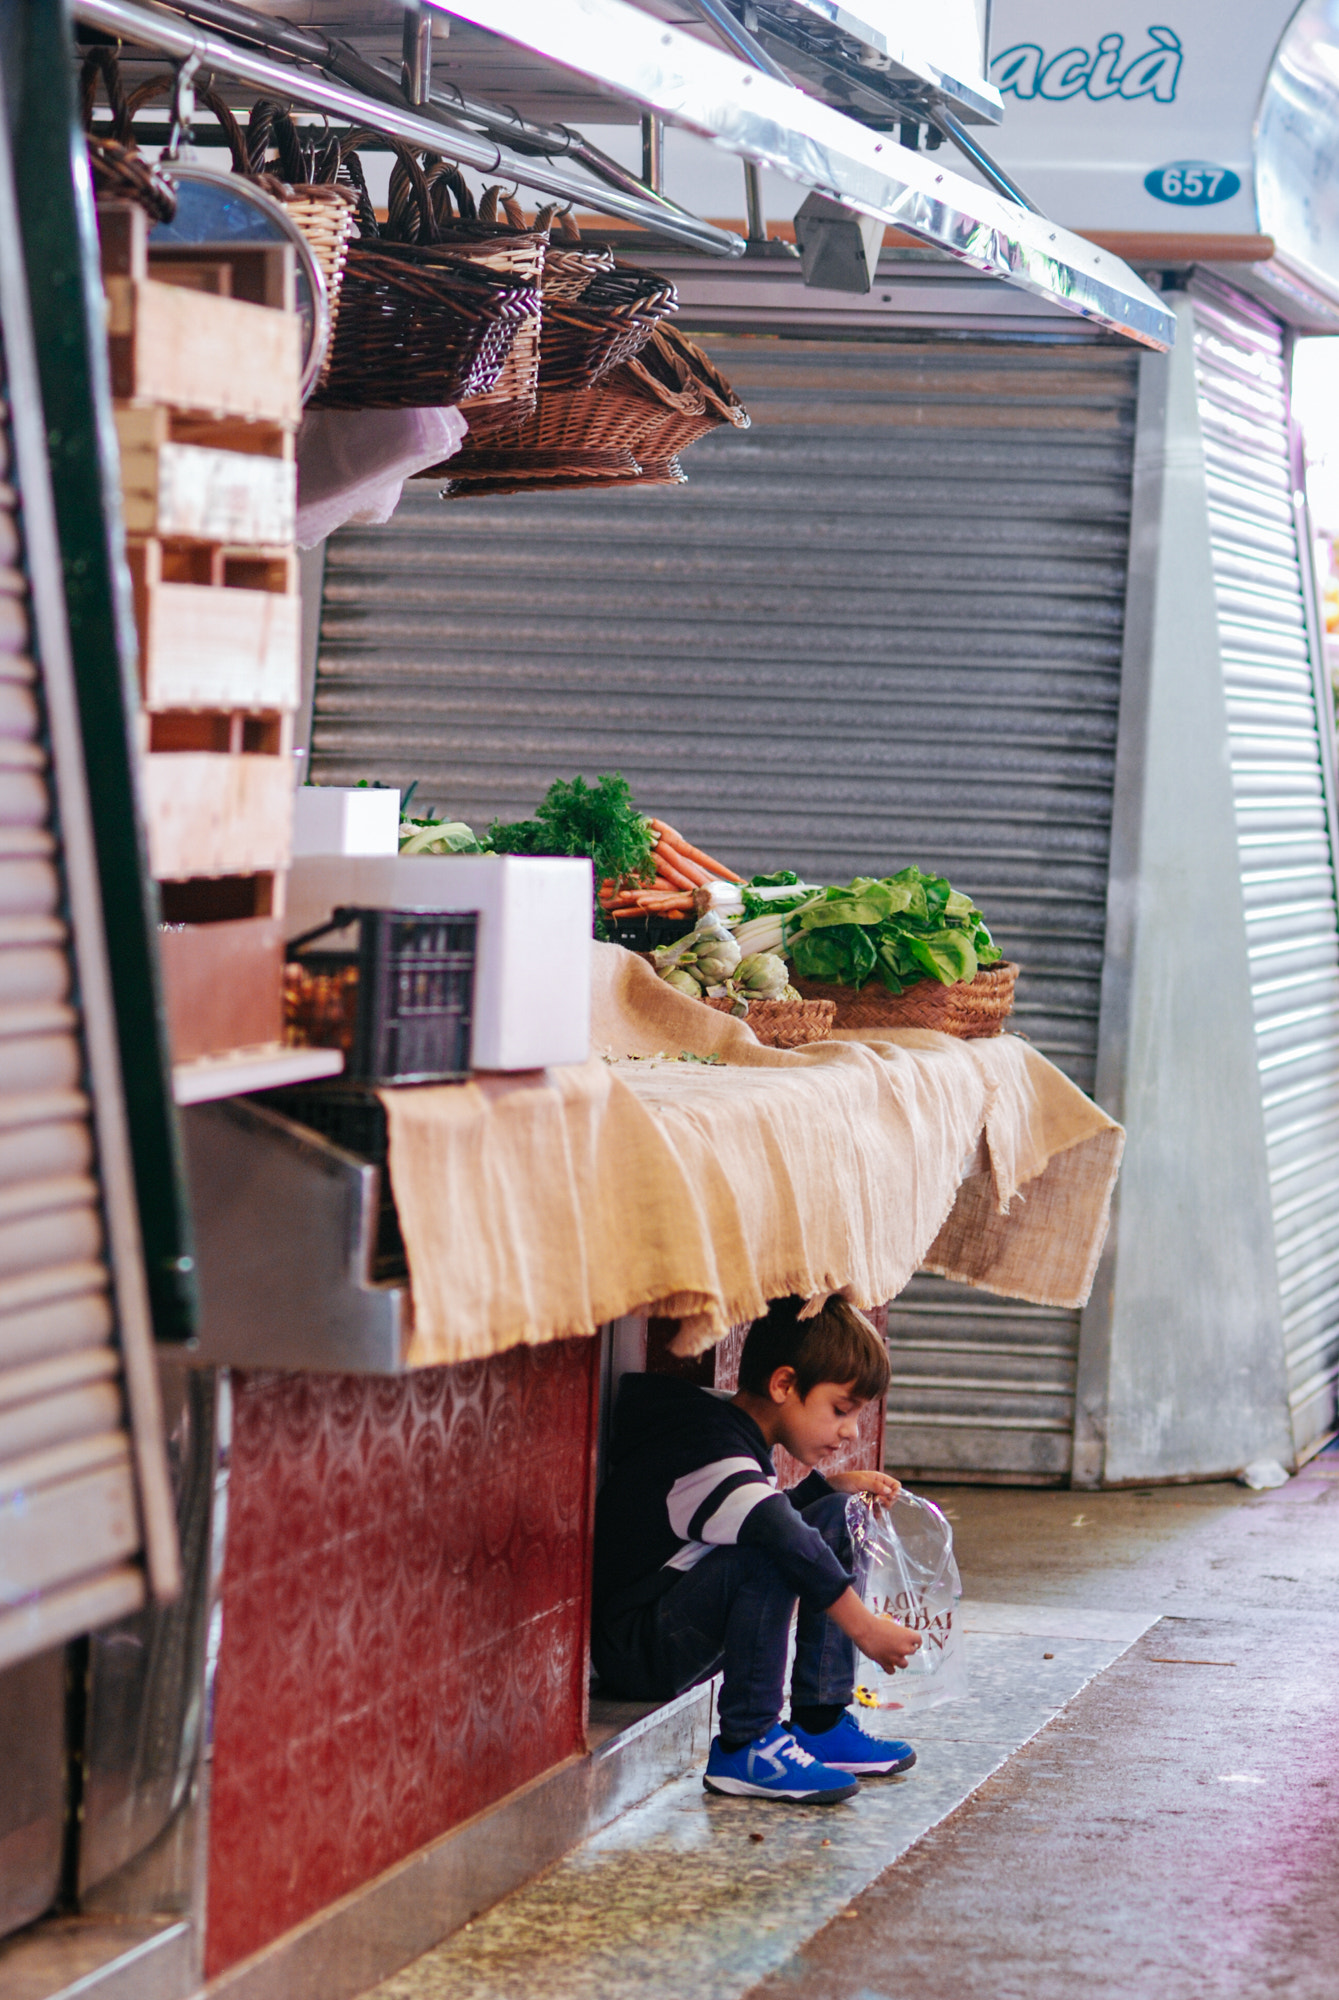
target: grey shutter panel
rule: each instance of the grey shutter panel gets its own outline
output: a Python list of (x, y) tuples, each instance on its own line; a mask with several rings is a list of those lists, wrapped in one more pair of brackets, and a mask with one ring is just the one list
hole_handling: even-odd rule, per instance
[[(1022, 973), (1015, 1024), (1088, 1089), (1095, 1064), (1130, 496), (1136, 360), (1127, 348), (1070, 340), (1060, 344), (762, 340), (706, 339), (755, 418), (749, 434), (715, 432), (687, 454), (688, 488), (440, 502), (434, 486), (413, 485), (387, 528), (346, 530), (329, 544), (314, 720), (313, 777), (325, 782), (420, 780), (418, 800), (475, 822), (527, 814), (553, 776), (622, 770), (638, 799), (744, 872), (790, 864), (823, 881), (917, 861), (975, 894)], [(888, 1316), (895, 1375), (889, 1406), (890, 1464), (1055, 1479), (1069, 1468), (1078, 1315), (1040, 1311), (919, 1277)]]
[(1291, 1409), (1299, 1451), (1333, 1428), (1339, 1362), (1339, 911), (1336, 907), (1331, 723), (1310, 595), (1309, 568), (1294, 497), (1299, 472), (1290, 425), (1287, 358), (1282, 328), (1260, 308), (1223, 286), (1199, 279), (1194, 284), (1197, 370), (1223, 671), (1228, 703), (1231, 754)]
[[(0, 401), (0, 1669), (135, 1610), (146, 1600), (146, 1528), (156, 1542), (149, 1567), (161, 1592), (175, 1582), (175, 1542), (133, 1221), (107, 1175), (118, 1146), (119, 1079), (92, 1045), (110, 1034), (82, 780), (73, 733), (58, 558), (51, 535), (39, 413), (32, 390), (8, 399), (25, 338), (6, 307)], [(123, 1240), (114, 1280), (107, 1252), (109, 1231)], [(85, 918), (77, 950), (70, 925), (81, 908)], [(132, 1432), (126, 1392), (140, 1429)]]

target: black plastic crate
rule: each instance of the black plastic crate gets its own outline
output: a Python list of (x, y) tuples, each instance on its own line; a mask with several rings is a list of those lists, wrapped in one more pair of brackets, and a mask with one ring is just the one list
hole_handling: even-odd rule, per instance
[[(330, 922), (289, 942), (288, 961), (316, 976), (329, 976), (357, 967), (356, 1008), (351, 1026), (337, 1036), (346, 1053), (345, 1075), (351, 1082), (420, 1083), (464, 1080), (470, 1072), (477, 914), (349, 908), (334, 910)], [(357, 924), (359, 935), (357, 950), (309, 950), (316, 939)]]
[(638, 952), (647, 952), (676, 942), (694, 929), (696, 918), (691, 915), (668, 918), (657, 916), (632, 916), (617, 919), (605, 916), (607, 933), (611, 941)]
[(377, 1282), (390, 1282), (407, 1276), (407, 1259), (388, 1171), (388, 1120), (375, 1088), (338, 1080), (267, 1090), (256, 1102), (315, 1131), (348, 1152), (380, 1168), (380, 1195), (377, 1233), (372, 1275)]

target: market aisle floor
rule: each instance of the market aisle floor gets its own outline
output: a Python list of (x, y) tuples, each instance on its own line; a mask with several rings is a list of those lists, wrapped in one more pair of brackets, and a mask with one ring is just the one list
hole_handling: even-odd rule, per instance
[(912, 1989), (924, 2000), (1129, 1996), (1129, 2000), (1251, 2000), (1254, 1993), (1331, 2000), (1339, 1986), (1339, 1510), (1339, 1460), (1328, 1456), (1286, 1487), (1258, 1497), (1225, 1485), (1097, 1495), (964, 1488), (937, 1494), (953, 1515), (972, 1613), (972, 1698), (929, 1717), (916, 1734), (921, 1763), (905, 1779), (867, 1783), (852, 1805), (822, 1813), (705, 1797), (696, 1771), (629, 1814), (530, 1886), (376, 1989), (378, 2000), (633, 2000), (896, 2000)]

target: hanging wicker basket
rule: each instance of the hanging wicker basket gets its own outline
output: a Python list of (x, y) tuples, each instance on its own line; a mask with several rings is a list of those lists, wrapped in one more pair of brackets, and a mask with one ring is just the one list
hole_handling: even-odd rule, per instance
[(448, 201), (460, 175), (438, 160), (425, 168), (408, 148), (400, 147), (387, 232), (378, 233), (356, 152), (365, 135), (354, 132), (341, 143), (340, 163), (357, 195), (362, 236), (349, 247), (340, 324), (332, 348), (328, 381), (316, 401), (331, 407), (440, 407), (501, 391), (502, 401), (526, 400), (525, 361), (517, 362), (517, 380), (503, 377), (518, 338), (538, 331), (543, 244), (529, 233), (524, 243), (448, 225)]
[[(105, 200), (131, 200), (145, 210), (152, 222), (171, 223), (178, 207), (176, 192), (166, 174), (140, 156), (133, 141), (133, 107), (126, 95), (116, 54), (110, 47), (97, 46), (87, 51), (81, 68), (80, 81), (83, 120), (91, 175), (96, 195)], [(94, 135), (92, 123), (99, 80), (103, 85), (111, 117), (110, 131)]]
[(478, 204), (455, 163), (401, 149), (390, 180), (387, 221), (379, 232), (380, 240), (434, 245), (499, 278), (534, 292), (533, 308), (520, 322), (493, 387), (462, 396), (459, 406), (474, 438), (510, 437), (533, 411), (537, 400), (541, 333), (541, 289), (549, 258), (548, 210), (541, 211), (529, 227), (515, 201), (506, 201), (502, 218), (498, 215), (500, 188), (488, 188)]
[(685, 479), (677, 455), (706, 432), (723, 424), (747, 429), (750, 419), (741, 402), (700, 348), (674, 327), (656, 326), (642, 355), (622, 364), (597, 387), (554, 389), (541, 385), (537, 409), (512, 441), (469, 440), (457, 458), (423, 476), (445, 475), (452, 497), (538, 490), (550, 491), (614, 484), (680, 484)]
[[(318, 390), (326, 383), (333, 357), (348, 249), (357, 229), (357, 202), (353, 191), (335, 184), (339, 148), (327, 145), (322, 154), (304, 153), (296, 126), (286, 107), (261, 99), (253, 107), (244, 144), (229, 107), (211, 91), (205, 97), (223, 129), (233, 155), (234, 169), (260, 180), (280, 200), (307, 241), (325, 283), (330, 331), (326, 355), (316, 386)], [(278, 175), (265, 173), (264, 168), (271, 145), (277, 150)], [(329, 178), (319, 178), (320, 172), (329, 170)]]
[(677, 309), (676, 287), (652, 273), (616, 267), (595, 271), (575, 298), (556, 291), (547, 298), (540, 358), (540, 386), (545, 389), (578, 389), (593, 386), (617, 367), (640, 353), (665, 315)]
[(833, 1001), (836, 1029), (865, 1030), (919, 1028), (932, 1029), (961, 1038), (981, 1038), (999, 1035), (1012, 1009), (1018, 966), (1006, 960), (979, 972), (974, 979), (947, 986), (928, 976), (896, 996), (876, 980), (859, 989), (793, 976), (793, 984), (806, 999)]

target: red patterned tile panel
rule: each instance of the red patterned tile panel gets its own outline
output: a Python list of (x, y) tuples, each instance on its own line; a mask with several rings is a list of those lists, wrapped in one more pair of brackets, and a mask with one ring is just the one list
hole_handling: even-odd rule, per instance
[(216, 1687), (210, 1843), (208, 1970), (213, 1975), (584, 1745), (591, 1457), (598, 1342), (572, 1341), (401, 1378), (240, 1373), (236, 1376), (221, 1649)]

